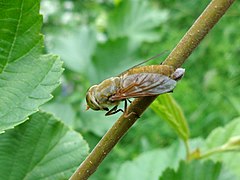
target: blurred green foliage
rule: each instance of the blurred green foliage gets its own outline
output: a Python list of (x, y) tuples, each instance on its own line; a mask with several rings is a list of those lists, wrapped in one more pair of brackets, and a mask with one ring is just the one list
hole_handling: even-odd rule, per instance
[(195, 161), (190, 164), (182, 161), (179, 168), (176, 172), (171, 169), (167, 169), (163, 174), (161, 178), (158, 179), (163, 180), (172, 180), (176, 179), (180, 180), (191, 179), (215, 180), (219, 179), (221, 170), (221, 164), (219, 163), (214, 163), (210, 161), (205, 161), (204, 163), (198, 162), (200, 161)]
[[(178, 42), (208, 4), (207, 0), (186, 1), (154, 0), (147, 1), (133, 0), (128, 1), (114, 0), (98, 1), (76, 0), (68, 1), (60, 0), (56, 1), (42, 0), (42, 11), (45, 22), (43, 29), (46, 39), (46, 51), (60, 55), (64, 62), (65, 70), (63, 74), (61, 86), (54, 93), (55, 98), (43, 108), (50, 110), (63, 119), (67, 124), (80, 132), (89, 144), (92, 149), (120, 114), (105, 118), (104, 112), (85, 111), (85, 94), (88, 88), (106, 78), (117, 75), (123, 71), (143, 60), (160, 53), (164, 50), (172, 50)], [(240, 117), (240, 64), (239, 60), (240, 52), (240, 40), (239, 31), (240, 27), (239, 12), (240, 5), (235, 3), (194, 52), (183, 66), (186, 70), (185, 76), (178, 84), (173, 96), (182, 108), (189, 125), (191, 138), (205, 138), (216, 127), (225, 125), (235, 117)], [(118, 173), (117, 171), (126, 160), (131, 160), (148, 151), (165, 147), (178, 141), (177, 137), (170, 127), (149, 108), (141, 118), (114, 149), (91, 179), (114, 179)], [(63, 118), (64, 114), (56, 109), (65, 107), (68, 115)], [(152, 60), (151, 64), (159, 64), (165, 57)]]

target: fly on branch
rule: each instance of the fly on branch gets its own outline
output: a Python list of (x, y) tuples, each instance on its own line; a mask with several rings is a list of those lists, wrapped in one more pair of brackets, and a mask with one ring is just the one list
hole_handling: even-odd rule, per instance
[[(118, 76), (109, 78), (101, 82), (100, 84), (91, 86), (86, 94), (87, 109), (99, 110), (103, 110), (107, 111), (106, 116), (114, 114), (121, 111), (121, 112), (126, 113), (127, 109), (127, 102), (131, 102), (128, 99), (142, 97), (159, 95), (165, 93), (172, 92), (176, 85), (178, 80), (182, 78), (186, 70), (182, 68), (178, 68), (175, 70), (172, 66), (164, 65), (154, 65), (138, 66), (144, 63), (140, 63), (140, 64), (133, 67), (122, 73)], [(117, 108), (121, 101), (124, 101), (124, 110)], [(155, 58), (160, 55), (157, 55), (143, 62), (145, 62)], [(109, 107), (113, 107), (113, 108), (109, 110)]]

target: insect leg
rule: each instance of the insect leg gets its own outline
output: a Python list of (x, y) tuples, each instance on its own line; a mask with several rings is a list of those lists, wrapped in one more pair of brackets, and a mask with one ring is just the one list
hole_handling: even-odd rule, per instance
[(127, 99), (124, 99), (124, 113), (127, 113)]
[(130, 104), (132, 101), (128, 99), (127, 100)]
[(138, 116), (136, 117), (139, 118), (141, 117), (135, 112), (132, 112), (128, 113), (127, 108), (127, 102), (131, 102), (130, 103), (132, 102), (128, 99), (124, 99), (124, 117), (127, 118), (131, 116), (132, 115)]
[(121, 112), (125, 112), (121, 109), (117, 109), (118, 105), (115, 106), (106, 113), (105, 116), (107, 116), (115, 114), (121, 111)]

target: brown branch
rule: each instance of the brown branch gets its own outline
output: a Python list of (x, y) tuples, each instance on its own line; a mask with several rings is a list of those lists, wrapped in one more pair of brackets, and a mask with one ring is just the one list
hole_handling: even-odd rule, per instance
[[(88, 178), (92, 173), (94, 173), (101, 162), (128, 130), (135, 122), (138, 118), (137, 114), (140, 116), (150, 104), (154, 101), (157, 96), (151, 96), (153, 97), (136, 98), (131, 104), (128, 109), (128, 112), (131, 114), (127, 117), (121, 116), (103, 137), (86, 159), (82, 163), (75, 172), (70, 179), (73, 180), (84, 180)], [(235, 0), (213, 0), (199, 17), (196, 21), (181, 40), (170, 54), (163, 63), (164, 64), (173, 66), (175, 69), (181, 66), (185, 62), (187, 58), (211, 29), (218, 21), (224, 14), (234, 1)]]
[(188, 31), (180, 41), (171, 53), (166, 59), (163, 64), (165, 64), (173, 66), (176, 68), (180, 67), (192, 52), (198, 45), (201, 41), (207, 34), (218, 21), (225, 13), (234, 1), (235, 0), (213, 0), (199, 17)]

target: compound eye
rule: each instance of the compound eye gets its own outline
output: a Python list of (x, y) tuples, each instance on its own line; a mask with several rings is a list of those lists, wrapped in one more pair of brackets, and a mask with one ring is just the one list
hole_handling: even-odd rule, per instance
[(96, 102), (93, 102), (91, 98), (89, 97), (91, 96), (88, 96), (87, 95), (86, 100), (88, 107), (92, 109), (98, 111), (96, 110), (100, 110), (100, 107), (97, 106)]

